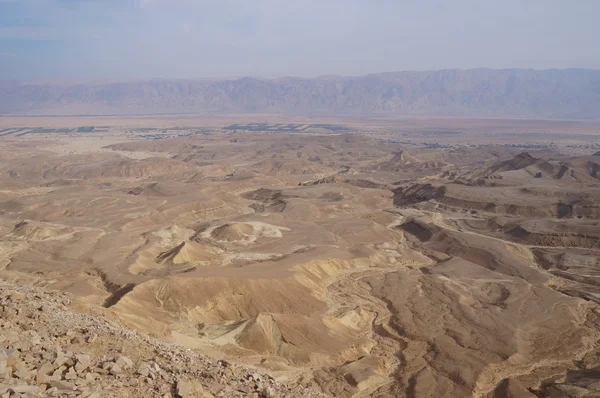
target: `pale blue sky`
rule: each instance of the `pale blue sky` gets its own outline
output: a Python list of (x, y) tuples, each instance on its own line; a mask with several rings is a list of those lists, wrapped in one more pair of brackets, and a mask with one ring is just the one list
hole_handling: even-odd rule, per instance
[(315, 76), (328, 74), (357, 75), (388, 71), (486, 67), (497, 68), (600, 68), (600, 0), (294, 0), (37, 0), (0, 0), (0, 79), (111, 79), (169, 77), (189, 78), (247, 76)]

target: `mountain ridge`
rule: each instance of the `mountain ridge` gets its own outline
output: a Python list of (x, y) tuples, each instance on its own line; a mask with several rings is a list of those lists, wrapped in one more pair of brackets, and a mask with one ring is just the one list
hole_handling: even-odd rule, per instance
[(235, 79), (139, 79), (127, 81), (77, 83), (54, 83), (15, 81), (0, 81), (0, 115), (26, 115), (135, 114), (229, 112), (246, 113), (263, 112), (293, 114), (360, 115), (381, 114), (449, 116), (516, 117), (532, 117), (578, 119), (600, 119), (600, 70), (590, 69), (494, 69), (480, 68), (467, 70), (451, 69), (428, 71), (387, 72), (360, 76), (323, 76), (314, 78), (288, 77), (269, 79), (246, 77)]

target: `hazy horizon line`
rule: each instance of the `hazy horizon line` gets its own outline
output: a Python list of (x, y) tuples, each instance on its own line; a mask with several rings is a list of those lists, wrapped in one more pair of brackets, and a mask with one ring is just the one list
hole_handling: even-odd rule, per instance
[(538, 72), (555, 71), (600, 71), (600, 68), (573, 67), (559, 68), (521, 68), (517, 67), (511, 68), (476, 67), (472, 68), (460, 68), (418, 69), (394, 70), (377, 72), (362, 74), (327, 74), (307, 76), (293, 75), (285, 75), (272, 77), (252, 75), (226, 76), (168, 77), (170, 76), (160, 76), (144, 78), (126, 77), (102, 78), (93, 78), (87, 79), (83, 78), (65, 79), (0, 79), (0, 81), (5, 83), (10, 82), (44, 84), (73, 84), (96, 83), (146, 82), (166, 80), (175, 81), (234, 81), (249, 78), (251, 79), (273, 81), (283, 79), (312, 79), (335, 78), (355, 78), (389, 74), (412, 73), (428, 73), (450, 71), (476, 71), (480, 70), (501, 71), (534, 71)]

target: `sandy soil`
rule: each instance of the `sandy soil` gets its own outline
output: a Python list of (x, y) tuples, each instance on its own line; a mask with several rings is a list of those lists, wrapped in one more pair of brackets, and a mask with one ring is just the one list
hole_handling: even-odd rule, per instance
[[(450, 148), (416, 147), (375, 134), (294, 135), (215, 131), (149, 140), (148, 133), (121, 128), (86, 136), (48, 134), (0, 137), (4, 149), (0, 154), (0, 275), (4, 280), (71, 292), (81, 307), (111, 315), (129, 327), (222, 358), (261, 368), (282, 380), (303, 384), (335, 397), (533, 397), (577, 391), (594, 396), (595, 381), (600, 337), (598, 322), (600, 247), (600, 156), (564, 154), (548, 147), (537, 150), (494, 145), (463, 146), (458, 138)], [(171, 126), (196, 124), (190, 115), (174, 121), (175, 117), (126, 120), (68, 120), (73, 126), (102, 124)], [(38, 125), (38, 120), (1, 120), (6, 124)], [(54, 120), (51, 127), (65, 126), (66, 120)], [(511, 123), (504, 121), (492, 126), (503, 129)], [(429, 125), (454, 126), (438, 120)], [(248, 116), (231, 117), (236, 123)]]

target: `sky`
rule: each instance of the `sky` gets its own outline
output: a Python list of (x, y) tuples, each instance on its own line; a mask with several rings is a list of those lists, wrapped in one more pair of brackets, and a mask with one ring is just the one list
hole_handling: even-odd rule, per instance
[(600, 22), (600, 0), (222, 0), (0, 0), (0, 80), (80, 80), (170, 78), (215, 78), (249, 76), (272, 78), (285, 76), (356, 75), (391, 71), (489, 67), (494, 68), (600, 68)]

